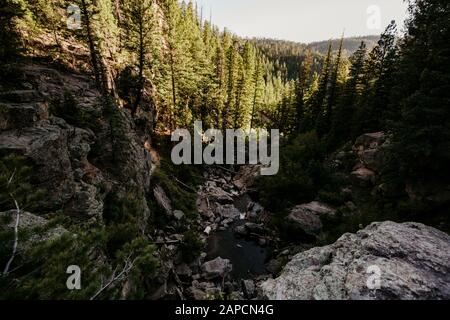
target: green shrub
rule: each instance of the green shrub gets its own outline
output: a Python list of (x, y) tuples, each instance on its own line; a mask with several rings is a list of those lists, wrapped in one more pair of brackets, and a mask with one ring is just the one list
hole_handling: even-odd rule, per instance
[[(155, 255), (155, 248), (147, 239), (140, 236), (136, 233), (121, 244), (112, 256), (105, 255), (106, 249), (111, 239), (111, 231), (107, 228), (81, 225), (77, 226), (72, 225), (71, 231), (53, 240), (35, 243), (31, 246), (26, 246), (15, 259), (16, 268), (7, 276), (0, 275), (0, 299), (89, 299), (111, 278), (115, 269), (116, 275), (122, 270), (127, 262), (132, 263), (133, 266), (126, 278), (132, 280), (134, 289), (130, 298), (143, 298), (148, 288), (158, 273), (159, 265)], [(81, 290), (68, 290), (66, 284), (69, 275), (66, 271), (69, 265), (78, 265), (81, 270)], [(119, 299), (124, 278), (120, 280), (101, 294), (97, 299)], [(11, 233), (0, 232), (0, 239), (7, 241), (13, 237)], [(39, 231), (30, 229), (30, 235), (36, 236)], [(20, 240), (25, 242), (25, 238), (21, 233)]]
[[(86, 299), (101, 286), (101, 274), (107, 273), (109, 268), (103, 263), (93, 258), (96, 247), (103, 247), (105, 239), (101, 232), (95, 231), (73, 234), (67, 234), (57, 239), (39, 243), (28, 247), (16, 258), (19, 268), (2, 279), (5, 290), (0, 290), (0, 298), (5, 299)], [(66, 270), (69, 265), (78, 265), (82, 271), (82, 290), (67, 290), (66, 283), (67, 277)]]
[(25, 15), (25, 9), (23, 4), (24, 3), (10, 0), (1, 0), (0, 4), (0, 66), (3, 66), (7, 63), (15, 60), (22, 50), (21, 46), (20, 35), (17, 24), (18, 19)]
[(36, 208), (37, 203), (43, 196), (43, 192), (33, 187), (30, 182), (33, 168), (31, 163), (26, 157), (14, 154), (10, 154), (0, 158), (0, 203), (1, 211), (16, 209), (14, 201), (15, 199), (21, 210), (26, 210), (31, 211)]
[(155, 247), (149, 244), (147, 239), (140, 237), (135, 239), (131, 242), (124, 246), (122, 250), (118, 253), (117, 258), (118, 261), (133, 261), (134, 265), (133, 269), (131, 270), (129, 278), (134, 284), (132, 292), (129, 293), (128, 299), (142, 299), (146, 298), (150, 288), (152, 287), (152, 283), (158, 274), (160, 265), (159, 262), (155, 256)]
[(281, 145), (280, 156), (280, 170), (277, 175), (260, 177), (257, 182), (258, 189), (260, 192), (260, 200), (263, 205), (272, 212), (282, 212), (288, 208), (296, 205), (314, 200), (319, 189), (326, 179), (326, 172), (322, 165), (325, 155), (323, 143), (320, 141), (315, 132), (309, 132), (298, 137), (286, 145)]
[(198, 234), (194, 231), (193, 230), (189, 230), (184, 233), (183, 241), (180, 247), (183, 258), (183, 260), (187, 262), (191, 262), (195, 260), (200, 254), (203, 247), (203, 245)]
[(162, 159), (161, 163), (161, 167), (157, 169), (152, 178), (152, 185), (160, 185), (164, 190), (171, 201), (174, 210), (180, 210), (184, 212), (188, 218), (195, 218), (198, 214), (196, 202), (197, 198), (197, 194), (195, 191), (202, 180), (201, 171), (201, 166), (183, 165), (177, 166)]
[(105, 199), (104, 204), (103, 218), (106, 224), (121, 223), (130, 221), (135, 220), (139, 217), (143, 210), (134, 192), (131, 191), (123, 195), (113, 192), (108, 193)]

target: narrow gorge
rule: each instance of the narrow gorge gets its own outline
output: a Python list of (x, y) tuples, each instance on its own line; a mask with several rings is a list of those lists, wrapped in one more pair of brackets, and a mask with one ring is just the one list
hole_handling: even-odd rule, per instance
[[(410, 0), (401, 9), (409, 12), (403, 26), (390, 19), (380, 35), (345, 37), (310, 43), (240, 36), (209, 21), (195, 1), (161, 0), (74, 0), (72, 4), (58, 0), (2, 0), (0, 8), (0, 300), (126, 300), (187, 301), (353, 300), (450, 300), (450, 125), (449, 1)], [(294, 31), (300, 36), (327, 27), (319, 20), (311, 29)], [(186, 146), (174, 161), (173, 153), (182, 139)], [(242, 132), (242, 138), (224, 139), (229, 132)]]

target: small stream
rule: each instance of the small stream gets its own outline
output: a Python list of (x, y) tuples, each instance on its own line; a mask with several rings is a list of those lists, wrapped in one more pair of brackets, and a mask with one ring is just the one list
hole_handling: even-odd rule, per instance
[[(230, 260), (233, 266), (231, 275), (235, 280), (250, 279), (256, 276), (261, 275), (266, 273), (265, 263), (268, 256), (268, 250), (260, 246), (257, 242), (237, 237), (233, 231), (234, 227), (244, 224), (246, 220), (240, 220), (231, 225), (228, 229), (211, 234), (208, 240), (207, 253), (208, 261), (219, 257)], [(240, 212), (246, 212), (248, 204), (251, 200), (249, 196), (245, 194), (235, 199), (234, 205)]]

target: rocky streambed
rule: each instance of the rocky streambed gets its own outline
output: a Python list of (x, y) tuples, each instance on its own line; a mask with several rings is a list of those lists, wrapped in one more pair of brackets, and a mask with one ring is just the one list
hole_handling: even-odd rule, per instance
[[(238, 236), (232, 228), (227, 229), (227, 230), (215, 232), (208, 238), (207, 253), (207, 259), (215, 259), (218, 257), (222, 257), (231, 261), (232, 267), (231, 275), (233, 279), (246, 279), (267, 273), (265, 264), (269, 254), (269, 248), (261, 246), (255, 241)], [(241, 223), (237, 223), (233, 226), (241, 226), (245, 224), (242, 222)]]
[[(186, 240), (179, 234), (170, 234), (170, 227), (160, 231), (156, 243), (161, 245), (161, 260), (165, 261), (166, 273), (165, 283), (153, 298), (157, 299), (164, 298), (204, 300), (205, 299), (223, 299), (236, 300), (261, 298), (260, 286), (264, 282), (277, 276), (288, 261), (293, 258), (295, 253), (305, 250), (305, 246), (284, 247), (275, 231), (268, 227), (271, 214), (251, 198), (253, 182), (259, 173), (259, 166), (242, 166), (235, 172), (223, 167), (209, 167), (203, 174), (204, 181), (197, 189), (197, 205), (199, 216), (196, 220), (190, 222), (189, 228), (198, 234), (203, 244), (200, 256), (188, 264), (180, 255), (180, 248)], [(154, 191), (159, 205), (164, 208), (175, 222), (174, 228), (186, 222), (182, 212), (171, 208), (170, 202), (162, 189), (157, 187)]]
[[(197, 203), (199, 217), (191, 227), (196, 229), (203, 241), (203, 251), (199, 259), (188, 265), (184, 262), (174, 260), (175, 283), (183, 291), (173, 298), (202, 299), (378, 299), (450, 299), (450, 272), (449, 265), (450, 239), (448, 235), (436, 229), (415, 222), (397, 223), (388, 221), (373, 223), (353, 234), (343, 234), (335, 243), (322, 247), (312, 247), (338, 215), (338, 210), (328, 204), (317, 201), (300, 204), (290, 209), (283, 222), (290, 232), (299, 237), (289, 242), (281, 241), (268, 225), (271, 214), (251, 199), (253, 182), (259, 171), (256, 166), (242, 166), (237, 173), (222, 167), (210, 167), (204, 173), (204, 183), (199, 187)], [(369, 134), (360, 137), (353, 150), (344, 156), (356, 157), (355, 168), (376, 168), (370, 161), (378, 147), (385, 142), (382, 134)], [(373, 189), (376, 182), (359, 175), (355, 171), (351, 173), (352, 184), (341, 192), (351, 192), (354, 187)], [(358, 207), (350, 201), (345, 204), (348, 214), (358, 214)], [(171, 240), (182, 242), (182, 237), (173, 236)], [(335, 159), (335, 164), (339, 167), (341, 160)]]
[[(261, 282), (278, 275), (283, 263), (288, 261), (289, 250), (277, 250), (279, 240), (273, 230), (265, 226), (271, 215), (258, 203), (251, 199), (252, 185), (260, 170), (258, 166), (242, 166), (235, 172), (227, 168), (212, 166), (203, 171), (203, 183), (196, 189), (198, 218), (188, 219), (180, 210), (173, 210), (171, 202), (163, 189), (157, 184), (153, 191), (158, 205), (166, 211), (168, 224), (162, 225), (164, 229), (158, 230), (152, 238), (159, 247), (159, 257), (163, 265), (162, 285), (151, 298), (156, 299), (192, 299), (196, 300), (213, 299), (255, 299), (258, 295), (257, 288)], [(202, 248), (199, 256), (189, 262), (183, 255), (183, 250), (192, 241), (178, 231), (186, 228), (200, 238)], [(280, 256), (284, 257), (281, 262)]]
[(211, 288), (214, 281), (218, 284), (222, 298), (224, 293), (230, 298), (238, 299), (243, 298), (251, 299), (256, 297), (256, 283), (270, 277), (270, 273), (267, 269), (267, 264), (272, 253), (275, 240), (268, 230), (264, 226), (264, 219), (267, 214), (262, 206), (252, 200), (247, 191), (258, 169), (253, 167), (244, 167), (236, 174), (224, 168), (211, 168), (204, 173), (205, 182), (199, 187), (197, 204), (201, 219), (200, 223), (203, 230), (203, 236), (206, 243), (201, 277), (210, 281), (209, 285), (194, 282), (193, 284)]

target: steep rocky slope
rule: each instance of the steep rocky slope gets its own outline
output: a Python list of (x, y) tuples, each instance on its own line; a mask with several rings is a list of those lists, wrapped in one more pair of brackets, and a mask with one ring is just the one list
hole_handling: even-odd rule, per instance
[(93, 218), (101, 222), (103, 217), (104, 201), (109, 192), (124, 193), (132, 189), (141, 197), (140, 203), (143, 209), (144, 221), (149, 214), (144, 194), (149, 190), (150, 180), (151, 158), (144, 145), (148, 137), (137, 135), (133, 121), (127, 112), (117, 107), (112, 106), (113, 111), (106, 109), (99, 93), (91, 87), (91, 83), (88, 77), (62, 72), (39, 65), (25, 65), (21, 70), (23, 74), (22, 88), (1, 93), (0, 98), (1, 121), (0, 146), (0, 153), (4, 155), (12, 153), (23, 155), (31, 161), (33, 168), (33, 185), (44, 191), (46, 195), (38, 207), (41, 214), (64, 208), (64, 213), (84, 219)]
[[(21, 79), (0, 92), (0, 159), (3, 178), (14, 181), (13, 185), (29, 184), (26, 194), (15, 194), (19, 189), (8, 191), (8, 186), (2, 184), (1, 218), (0, 233), (4, 241), (1, 247), (0, 260), (2, 265), (8, 263), (0, 279), (0, 285), (14, 288), (3, 293), (1, 297), (78, 298), (125, 298), (131, 295), (151, 295), (154, 285), (145, 281), (136, 282), (136, 276), (145, 266), (146, 272), (138, 276), (146, 278), (155, 276), (158, 252), (146, 238), (151, 212), (147, 197), (150, 187), (152, 163), (149, 151), (150, 137), (149, 126), (140, 127), (136, 125), (142, 113), (133, 119), (128, 111), (110, 98), (103, 97), (94, 87), (90, 77), (40, 64), (28, 62), (21, 65), (17, 72)], [(67, 266), (74, 263), (81, 267), (84, 281), (91, 283), (78, 291), (67, 290), (64, 279)], [(42, 274), (33, 273), (30, 277), (28, 268), (35, 265)], [(29, 167), (28, 175), (19, 177), (16, 173), (20, 172)], [(145, 265), (136, 266), (138, 259), (147, 261)], [(20, 211), (13, 205), (17, 195), (20, 199), (17, 204)], [(45, 290), (39, 287), (43, 283), (50, 283)], [(118, 277), (116, 270), (124, 268), (124, 272)], [(120, 257), (123, 250), (129, 251), (126, 257)], [(18, 168), (11, 162), (21, 160)], [(19, 250), (14, 249), (17, 243)]]

